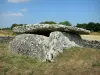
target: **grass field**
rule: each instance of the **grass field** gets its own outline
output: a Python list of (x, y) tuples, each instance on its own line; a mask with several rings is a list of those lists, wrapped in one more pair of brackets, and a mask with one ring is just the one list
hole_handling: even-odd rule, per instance
[(42, 63), (38, 61), (37, 60), (30, 57), (20, 55), (16, 55), (12, 54), (8, 48), (8, 44), (0, 44), (0, 75), (100, 75), (100, 50), (87, 48), (82, 48), (74, 47), (69, 49), (65, 49), (64, 51), (65, 52), (61, 54), (56, 58), (54, 63), (47, 62), (43, 63), (42, 61)]
[(0, 36), (14, 36), (14, 33), (10, 30), (0, 30)]
[(91, 32), (90, 35), (81, 35), (82, 39), (91, 40), (100, 40), (100, 32)]
[[(100, 75), (100, 50), (87, 48), (82, 48), (74, 47), (69, 49), (65, 49), (63, 54), (61, 54), (56, 58), (54, 63), (46, 62), (45, 63), (37, 61), (36, 59), (29, 57), (21, 55), (16, 55), (12, 54), (10, 50), (8, 48), (8, 44), (0, 44), (0, 75)], [(83, 39), (94, 40), (100, 40), (100, 33), (94, 32), (89, 35), (81, 35)], [(0, 36), (14, 36), (13, 32), (9, 30), (10, 31), (4, 31), (0, 30)]]
[(81, 35), (81, 36), (83, 39), (92, 40), (100, 40), (100, 35)]
[(91, 32), (90, 35), (82, 35), (80, 36), (84, 39), (91, 40), (100, 40), (100, 32)]
[(99, 35), (100, 37), (100, 32), (91, 32), (90, 35)]

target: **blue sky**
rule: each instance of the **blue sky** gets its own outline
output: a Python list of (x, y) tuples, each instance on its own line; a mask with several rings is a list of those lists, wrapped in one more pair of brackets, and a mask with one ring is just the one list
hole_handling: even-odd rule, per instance
[(78, 23), (82, 23), (95, 22), (99, 22), (100, 24), (100, 0), (0, 0), (0, 27), (10, 27), (13, 23), (22, 24), (31, 24), (38, 23), (42, 21), (54, 21), (58, 23), (62, 21), (65, 21), (66, 20), (71, 22), (73, 24), (71, 25), (76, 25)]

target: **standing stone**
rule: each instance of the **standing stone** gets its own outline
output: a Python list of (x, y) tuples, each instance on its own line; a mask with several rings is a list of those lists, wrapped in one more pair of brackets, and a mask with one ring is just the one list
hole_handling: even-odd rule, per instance
[(47, 58), (45, 58), (46, 56), (46, 52), (48, 51), (47, 47), (48, 49), (48, 38), (44, 36), (40, 35), (30, 34), (23, 34), (16, 36), (15, 39), (14, 39), (11, 41), (9, 46), (12, 51), (12, 52), (16, 54), (17, 52), (17, 54), (21, 54), (34, 57), (39, 59), (40, 60), (45, 61), (43, 60)]
[(82, 47), (82, 43), (81, 45), (82, 40), (80, 36), (81, 35), (76, 34), (63, 32), (55, 31), (56, 32), (51, 32), (50, 36), (49, 37), (49, 48), (48, 57), (49, 55), (48, 59), (51, 60), (55, 58), (59, 53), (62, 53), (64, 48), (70, 48), (74, 46), (81, 47)]

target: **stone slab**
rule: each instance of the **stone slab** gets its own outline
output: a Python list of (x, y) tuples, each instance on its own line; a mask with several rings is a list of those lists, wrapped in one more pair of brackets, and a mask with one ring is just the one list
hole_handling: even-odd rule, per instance
[(54, 31), (67, 32), (75, 33), (80, 34), (90, 34), (90, 31), (82, 28), (75, 27), (62, 25), (52, 24), (28, 24), (30, 25), (18, 26), (17, 26), (13, 28), (13, 32), (20, 33), (41, 33), (48, 32), (46, 33), (50, 32), (49, 33)]

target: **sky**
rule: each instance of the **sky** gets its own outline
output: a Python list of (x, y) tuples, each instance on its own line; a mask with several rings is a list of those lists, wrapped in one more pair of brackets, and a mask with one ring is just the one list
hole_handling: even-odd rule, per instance
[(20, 24), (37, 24), (44, 21), (54, 21), (58, 23), (62, 21), (67, 21), (71, 22), (71, 23), (73, 26), (77, 24), (78, 23), (82, 23), (95, 22), (99, 22), (100, 24), (100, 0), (0, 0), (0, 28), (9, 27), (13, 24), (15, 23)]

